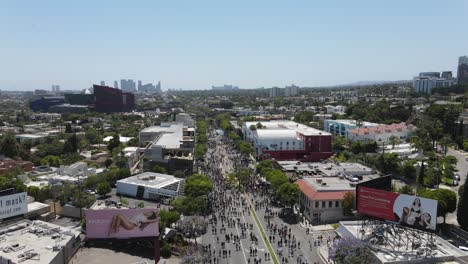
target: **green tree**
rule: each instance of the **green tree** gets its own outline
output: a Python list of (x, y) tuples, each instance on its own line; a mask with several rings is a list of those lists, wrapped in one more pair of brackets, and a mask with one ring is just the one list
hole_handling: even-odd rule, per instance
[(160, 225), (160, 229), (163, 230), (167, 227), (171, 227), (171, 225), (177, 222), (180, 218), (180, 214), (176, 211), (170, 211), (165, 209), (161, 209), (159, 212), (160, 221), (159, 223)]
[(346, 216), (353, 216), (355, 198), (355, 194), (352, 192), (346, 192), (344, 196), (342, 202), (343, 214)]
[(416, 169), (414, 166), (415, 162), (413, 161), (405, 161), (400, 168), (399, 173), (402, 177), (403, 176), (408, 179), (415, 179), (416, 177)]
[(163, 167), (159, 165), (156, 165), (154, 166), (152, 171), (156, 173), (167, 174), (167, 170)]
[(65, 127), (65, 133), (72, 133), (73, 131), (72, 132), (72, 127), (70, 123), (67, 123)]
[(111, 158), (107, 158), (105, 161), (105, 163), (104, 163), (106, 167), (108, 167), (112, 165), (113, 161)]
[(7, 134), (3, 136), (0, 147), (0, 153), (6, 156), (7, 157), (14, 158), (18, 156), (20, 151), (19, 149), (19, 145), (16, 140), (14, 135), (11, 133), (7, 133)]
[(338, 152), (342, 151), (344, 150), (346, 145), (347, 145), (347, 141), (344, 137), (338, 136), (333, 136), (332, 141), (332, 147), (333, 151)]
[(448, 151), (448, 147), (451, 142), (452, 144), (452, 140), (450, 136), (449, 135), (445, 135), (439, 140), (439, 144), (442, 146), (443, 152), (443, 154), (446, 155)]
[(425, 164), (423, 160), (421, 163), (420, 171), (419, 175), (417, 179), (418, 182), (421, 186), (424, 185), (425, 171)]
[(55, 167), (60, 167), (61, 163), (61, 159), (57, 156), (51, 155), (49, 155), (41, 159), (41, 165), (43, 165)]
[(258, 162), (256, 166), (256, 171), (263, 176), (265, 176), (266, 172), (270, 171), (273, 167), (273, 162), (270, 160), (263, 160), (259, 162)]
[(394, 135), (392, 135), (392, 137), (391, 135), (389, 139), (391, 146), (392, 144), (392, 149), (394, 149), (396, 144), (398, 144), (400, 141), (398, 137)]
[(399, 193), (404, 194), (410, 195), (414, 195), (414, 189), (409, 185), (405, 185), (401, 187), (398, 191)]
[(418, 191), (418, 195), (425, 198), (437, 200), (438, 204), (437, 209), (437, 216), (442, 216), (444, 219), (444, 224), (445, 222), (447, 213), (451, 213), (455, 211), (457, 207), (457, 200), (456, 193), (450, 190), (446, 189), (440, 189), (434, 190), (422, 189)]
[(101, 178), (96, 175), (91, 175), (86, 178), (85, 178), (83, 182), (83, 186), (88, 189), (95, 189), (97, 185), (101, 180), (102, 182), (102, 178)]
[(91, 128), (87, 130), (86, 129), (85, 135), (86, 139), (92, 144), (96, 144), (99, 143), (99, 134), (96, 129)]
[(208, 193), (212, 190), (213, 186), (212, 182), (211, 181), (206, 175), (198, 174), (193, 174), (192, 176), (188, 177), (186, 182), (184, 191), (186, 196), (196, 197), (208, 195)]
[(111, 151), (115, 148), (119, 147), (121, 144), (120, 140), (120, 136), (118, 134), (114, 134), (114, 136), (109, 140), (108, 147), (107, 147), (109, 151)]
[(268, 172), (266, 176), (267, 181), (270, 182), (272, 189), (276, 192), (277, 192), (280, 186), (289, 181), (286, 175), (280, 170), (272, 170)]
[(176, 211), (186, 215), (202, 214), (206, 213), (208, 203), (207, 202), (207, 198), (204, 196), (193, 197), (191, 196), (187, 196), (182, 198), (178, 198), (172, 201), (171, 204), (176, 210)]
[(278, 189), (278, 196), (281, 203), (288, 207), (292, 208), (295, 204), (299, 202), (300, 193), (298, 184), (286, 182), (281, 185)]
[(185, 174), (184, 171), (180, 170), (175, 170), (177, 171), (174, 171), (173, 175), (178, 178), (185, 178)]
[(97, 184), (96, 191), (100, 196), (103, 196), (111, 192), (112, 189), (109, 183), (107, 182), (101, 182)]
[(253, 154), (254, 150), (252, 146), (252, 145), (248, 144), (250, 143), (245, 142), (241, 142), (239, 146), (239, 151), (243, 154), (244, 154), (248, 155)]

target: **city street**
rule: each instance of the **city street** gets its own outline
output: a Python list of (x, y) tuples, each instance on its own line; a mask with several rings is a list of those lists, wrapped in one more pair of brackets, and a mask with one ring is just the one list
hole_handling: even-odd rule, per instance
[[(466, 161), (466, 156), (468, 153), (458, 150), (452, 149), (454, 148), (449, 148), (447, 154), (448, 155), (454, 156), (456, 157), (458, 162), (456, 166), (457, 170), (456, 174), (460, 175), (460, 182), (458, 186), (449, 186), (441, 185), (441, 188), (445, 188), (453, 190), (457, 195), (457, 202), (459, 201), (458, 192), (459, 187), (464, 184), (465, 184), (468, 172), (468, 161)], [(446, 221), (446, 223), (451, 224), (458, 225), (457, 218), (457, 211), (455, 211), (455, 212), (447, 214)]]
[[(210, 263), (274, 263), (273, 258), (277, 259), (279, 263), (324, 263), (318, 253), (319, 243), (319, 236), (323, 237), (319, 245), (326, 245), (328, 239), (330, 244), (335, 234), (333, 230), (320, 232), (315, 232), (306, 229), (297, 224), (291, 225), (287, 224), (278, 217), (281, 208), (273, 206), (270, 200), (269, 190), (259, 183), (258, 178), (245, 188), (248, 192), (242, 193), (237, 190), (229, 190), (225, 183), (225, 178), (228, 173), (232, 172), (237, 168), (254, 168), (253, 164), (239, 154), (227, 140), (213, 134), (210, 137), (206, 159), (207, 166), (201, 171), (213, 179), (214, 189), (212, 198), (213, 214), (208, 218), (209, 224), (207, 233), (201, 237), (201, 243), (206, 247), (206, 251), (210, 253)], [(254, 217), (254, 213), (257, 217), (258, 223)], [(265, 240), (262, 235), (263, 231), (265, 235)]]

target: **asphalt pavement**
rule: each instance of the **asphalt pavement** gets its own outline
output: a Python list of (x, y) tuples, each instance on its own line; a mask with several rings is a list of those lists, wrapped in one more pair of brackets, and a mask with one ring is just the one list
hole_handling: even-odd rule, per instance
[[(249, 194), (237, 195), (232, 194), (232, 191), (228, 190), (225, 196), (237, 199), (231, 203), (239, 205), (244, 201), (248, 201), (252, 206), (236, 206), (230, 213), (230, 217), (235, 220), (236, 225), (227, 225), (225, 221), (221, 221), (213, 222), (209, 225), (207, 233), (202, 236), (199, 240), (204, 246), (208, 246), (212, 254), (211, 261), (218, 263), (256, 263), (273, 263), (273, 257), (268, 249), (267, 243), (271, 246), (273, 252), (280, 263), (298, 263), (302, 264), (307, 263), (313, 264), (318, 263), (325, 263), (318, 253), (319, 246), (313, 244), (319, 236), (323, 236), (322, 247), (328, 238), (332, 239), (335, 235), (334, 231), (313, 232), (307, 233), (306, 229), (297, 224), (287, 224), (275, 214), (270, 223), (278, 227), (286, 227), (292, 236), (289, 242), (283, 241), (279, 244), (280, 238), (278, 232), (274, 232), (269, 226), (265, 217), (267, 209), (279, 214), (281, 208), (272, 206), (267, 202), (265, 202), (265, 196)], [(219, 163), (220, 169), (225, 178), (228, 173), (235, 171), (236, 164), (236, 160), (240, 156), (236, 153), (230, 153), (226, 151), (227, 147), (226, 142), (218, 142), (216, 146), (209, 149), (208, 153), (214, 151), (213, 155), (208, 154), (206, 159), (209, 164), (212, 158), (216, 157), (222, 161)], [(239, 243), (230, 238), (236, 235), (240, 237)], [(258, 224), (255, 220), (251, 209), (255, 212), (259, 221)], [(244, 225), (248, 227), (245, 236), (242, 235)], [(262, 236), (261, 228), (266, 234), (266, 242)], [(208, 220), (214, 217), (209, 215)], [(226, 231), (221, 233), (221, 229)]]

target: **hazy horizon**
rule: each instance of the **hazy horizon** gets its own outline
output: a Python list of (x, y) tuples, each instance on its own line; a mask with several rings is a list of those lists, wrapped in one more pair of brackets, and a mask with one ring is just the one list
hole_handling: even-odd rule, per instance
[(234, 2), (204, 1), (176, 3), (163, 1), (140, 1), (136, 3), (124, 1), (85, 1), (76, 2), (45, 1), (25, 3), (16, 1), (0, 4), (0, 58), (0, 90), (19, 90), (50, 89), (52, 84), (59, 84), (62, 90), (80, 90), (104, 80), (109, 86), (123, 78), (155, 83), (161, 81), (163, 89), (205, 90), (214, 85), (232, 84), (244, 89), (282, 87), (293, 84), (303, 87), (319, 87), (340, 85), (364, 81), (388, 81), (409, 80), (422, 71), (452, 71), (455, 76), (458, 57), (468, 54), (468, 35), (465, 28), (468, 5), (464, 0), (451, 1), (449, 6), (437, 1), (404, 1), (378, 2), (367, 0), (349, 2), (339, 1), (314, 2), (310, 1), (238, 1)]

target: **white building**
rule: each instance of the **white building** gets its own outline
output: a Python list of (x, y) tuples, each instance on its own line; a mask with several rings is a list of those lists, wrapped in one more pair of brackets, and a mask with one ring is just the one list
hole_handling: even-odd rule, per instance
[(439, 78), (428, 76), (419, 76), (413, 78), (413, 86), (416, 92), (423, 93), (431, 93), (433, 88), (438, 87), (449, 87), (457, 84), (457, 82), (455, 78)]
[[(133, 137), (128, 137), (120, 136), (119, 134), (119, 139), (121, 143), (125, 143), (129, 142), (132, 138)], [(103, 142), (109, 143), (108, 142), (114, 137), (112, 136), (108, 136), (104, 138), (103, 137)]]
[(341, 136), (346, 137), (348, 136), (349, 130), (351, 130), (359, 127), (364, 128), (379, 126), (379, 124), (375, 123), (368, 122), (362, 121), (364, 122), (359, 122), (355, 120), (343, 119), (331, 120), (333, 119), (326, 119), (328, 120), (324, 120), (324, 131), (328, 132), (332, 134)]
[[(274, 121), (260, 122), (256, 121), (252, 122), (244, 122), (242, 129), (245, 140), (253, 145), (257, 158), (262, 158), (264, 154), (277, 160), (292, 160), (317, 161), (328, 158), (331, 154), (331, 134), (311, 127), (288, 120), (276, 120)], [(258, 122), (262, 125), (257, 127)]]
[(375, 141), (380, 144), (383, 143), (390, 144), (392, 136), (395, 136), (399, 142), (407, 142), (411, 136), (416, 130), (416, 126), (411, 124), (399, 123), (400, 124), (382, 125), (365, 128), (358, 128), (349, 130), (348, 137), (352, 142)]
[(59, 264), (68, 263), (71, 258), (80, 245), (80, 241), (81, 228), (74, 229), (60, 226), (50, 223), (37, 220), (33, 221), (23, 220), (6, 225), (0, 226), (0, 240), (3, 249), (0, 253), (0, 263), (42, 263)]
[(124, 195), (141, 199), (146, 199), (155, 200), (161, 197), (178, 197), (183, 196), (183, 187), (185, 183), (185, 179), (177, 178), (171, 175), (149, 172), (139, 174), (117, 181), (116, 185), (117, 187), (117, 194)]
[(346, 108), (345, 106), (339, 105), (335, 106), (329, 105), (325, 105), (326, 113), (329, 114), (345, 114)]
[(180, 154), (178, 157), (180, 158), (193, 159), (194, 137), (194, 128), (185, 127), (182, 123), (163, 123), (159, 126), (154, 126), (143, 129), (139, 134), (140, 144), (145, 144), (148, 142), (152, 142), (151, 146), (145, 150), (145, 156), (150, 158), (152, 161), (163, 162), (167, 163), (172, 156)]
[(278, 97), (283, 95), (283, 92), (281, 88), (277, 87), (274, 87), (269, 89), (269, 96), (272, 97)]
[(176, 115), (175, 121), (178, 123), (183, 123), (184, 126), (191, 127), (195, 127), (196, 123), (194, 119), (192, 119), (192, 118), (189, 114), (185, 113), (180, 113)]
[(284, 90), (284, 95), (287, 97), (291, 97), (295, 96), (299, 94), (299, 87), (295, 85), (290, 85), (292, 86), (286, 86)]
[(127, 166), (128, 168), (132, 168), (138, 160), (140, 156), (140, 148), (138, 147), (127, 147), (122, 150), (123, 154), (124, 152), (124, 157), (126, 158), (127, 162)]

